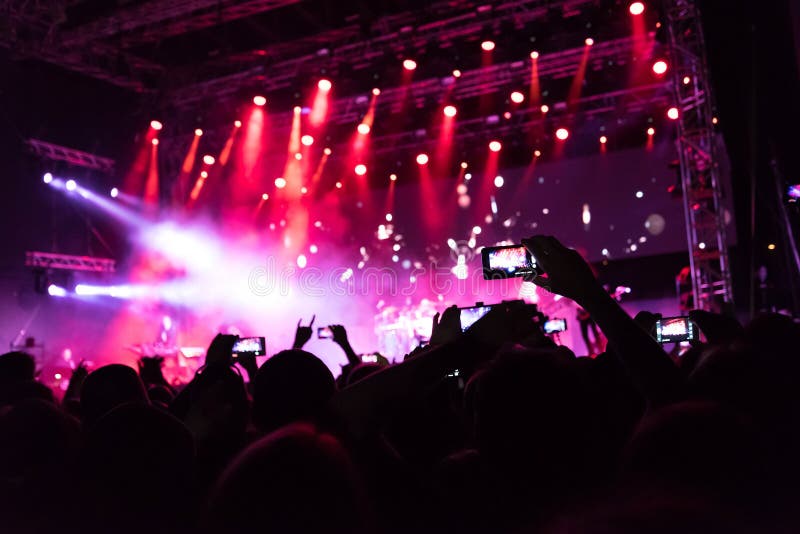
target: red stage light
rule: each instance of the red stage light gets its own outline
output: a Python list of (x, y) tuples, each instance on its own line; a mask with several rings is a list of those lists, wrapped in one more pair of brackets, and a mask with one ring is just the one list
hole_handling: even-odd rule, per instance
[(151, 120), (150, 125), (150, 127), (154, 130), (161, 130), (163, 127), (163, 125), (160, 121), (156, 120)]
[(310, 146), (314, 143), (314, 139), (313, 136), (306, 134), (301, 137), (301, 143), (305, 146)]
[(653, 127), (649, 127), (647, 130), (647, 135), (652, 137), (655, 133), (655, 129)]
[(530, 58), (533, 59), (538, 59), (539, 56), (539, 52), (537, 51), (532, 51), (530, 54)]
[(329, 155), (333, 152), (332, 151), (331, 149), (326, 147), (323, 151), (323, 152), (325, 155)]
[(342, 182), (338, 181), (337, 181), (335, 185), (337, 189), (341, 189), (343, 186)]
[(151, 144), (155, 146), (159, 144), (159, 140), (157, 138), (153, 138), (155, 139), (152, 139)]
[(281, 189), (285, 187), (287, 183), (284, 177), (279, 177), (275, 179), (274, 184), (277, 188)]
[(253, 103), (257, 106), (264, 106), (266, 103), (266, 99), (264, 96), (258, 95), (253, 97)]
[(417, 64), (414, 60), (410, 59), (405, 59), (403, 62), (403, 66), (406, 70), (411, 71), (415, 70), (417, 68)]
[(318, 82), (318, 89), (325, 92), (330, 91), (331, 87), (332, 89), (332, 84), (330, 80), (326, 79), (320, 79)]
[(488, 52), (494, 50), (495, 46), (494, 42), (490, 40), (486, 40), (481, 43), (481, 49)]
[(534, 151), (534, 157), (538, 158), (539, 157), (542, 155), (541, 151), (537, 149), (535, 150)]
[(688, 76), (684, 76), (682, 81), (684, 85), (688, 85), (691, 81), (691, 78)]
[(306, 186), (302, 186), (300, 192), (304, 195), (308, 193), (308, 190)]
[(355, 166), (354, 171), (356, 175), (362, 176), (366, 174), (367, 170), (367, 166), (363, 164), (359, 164)]
[(606, 144), (608, 139), (607, 138), (605, 135), (603, 135), (599, 138), (599, 142), (602, 144)]
[(585, 41), (585, 45), (587, 46), (591, 46), (594, 44), (594, 40), (591, 38), (586, 38)]
[(653, 72), (658, 75), (663, 75), (668, 69), (668, 63), (664, 60), (658, 60), (653, 63), (652, 68)]
[(208, 154), (203, 156), (203, 162), (208, 165), (212, 165), (214, 164), (216, 160), (215, 160), (214, 156)]
[(390, 181), (396, 181), (397, 179), (397, 175), (393, 173), (394, 174), (390, 174)]
[(448, 105), (443, 108), (443, 112), (446, 117), (455, 117), (457, 113), (457, 108), (452, 105)]
[(198, 137), (203, 135), (203, 130), (199, 128), (196, 128), (194, 132), (195, 136), (199, 136)]
[(565, 128), (561, 127), (563, 128), (558, 128), (556, 131), (556, 137), (560, 140), (566, 140), (569, 136), (569, 131)]
[(495, 187), (499, 188), (503, 186), (504, 184), (504, 178), (501, 176), (499, 175), (494, 178), (494, 183)]
[(372, 94), (375, 96), (379, 96), (381, 94), (381, 90), (378, 88), (373, 88), (372, 90)]
[(675, 107), (670, 107), (667, 112), (667, 117), (672, 120), (677, 120), (679, 117), (679, 110)]
[(368, 135), (371, 129), (369, 125), (365, 123), (360, 123), (357, 128), (358, 133), (362, 135)]
[(549, 106), (545, 104), (543, 104), (540, 109), (543, 114), (545, 114), (549, 112)]
[(416, 162), (420, 165), (425, 165), (428, 163), (429, 159), (428, 155), (424, 153), (419, 153), (416, 158)]
[(269, 197), (268, 193), (263, 193), (262, 196), (262, 200), (266, 201), (267, 199), (268, 201)]
[(468, 167), (468, 163), (464, 161), (460, 163), (460, 167), (463, 169), (467, 169)]
[(236, 120), (234, 123), (234, 125), (236, 128), (240, 128), (242, 126), (242, 122), (240, 120)]
[(460, 70), (456, 69), (454, 71), (453, 69), (452, 76), (456, 78), (457, 78), (461, 77), (462, 73)]
[(208, 172), (204, 170), (200, 172), (200, 177), (204, 179), (206, 179), (208, 176)]
[(502, 149), (502, 145), (500, 142), (495, 140), (496, 141), (492, 141), (489, 143), (489, 147), (490, 151), (494, 152), (498, 152)]
[(524, 100), (524, 96), (521, 92), (517, 91), (515, 91), (511, 93), (510, 97), (511, 101), (517, 104), (521, 104)]
[(644, 4), (641, 2), (636, 1), (638, 2), (632, 2), (629, 7), (629, 12), (633, 15), (637, 16), (642, 14), (644, 12), (645, 8)]

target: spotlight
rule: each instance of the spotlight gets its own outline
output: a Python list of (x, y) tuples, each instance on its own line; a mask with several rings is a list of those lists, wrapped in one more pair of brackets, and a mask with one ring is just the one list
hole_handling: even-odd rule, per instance
[(443, 108), (443, 112), (446, 117), (455, 117), (457, 113), (457, 108), (452, 105), (448, 105)]
[(307, 265), (307, 259), (305, 255), (301, 254), (297, 258), (296, 262), (298, 267), (302, 269), (306, 267)]
[(591, 38), (586, 38), (585, 41), (585, 45), (587, 46), (591, 46), (594, 44), (594, 40)]
[(489, 143), (489, 147), (490, 151), (494, 152), (498, 152), (502, 149), (502, 145), (500, 142), (495, 140), (496, 141), (492, 141)]
[(330, 148), (326, 147), (323, 151), (324, 154), (326, 155), (330, 155), (332, 152)]
[(304, 195), (308, 193), (308, 190), (306, 186), (302, 186), (300, 192)]
[(326, 79), (320, 79), (318, 82), (318, 89), (325, 92), (330, 91), (331, 87), (332, 89), (332, 84), (330, 80)]
[(379, 96), (381, 94), (381, 90), (378, 88), (373, 88), (372, 90), (372, 94), (375, 96)]
[(203, 130), (199, 128), (196, 128), (194, 132), (195, 136), (199, 136), (198, 137), (203, 135)]
[(262, 198), (263, 201), (265, 201), (269, 199), (269, 194), (267, 193), (263, 193), (261, 198)]
[(159, 144), (159, 140), (156, 138), (155, 138), (151, 140), (152, 145), (157, 146)]
[(369, 125), (365, 123), (360, 123), (357, 128), (358, 133), (362, 135), (366, 135), (369, 134), (371, 129)]
[(296, 115), (300, 115), (302, 112), (302, 107), (300, 106), (294, 106), (293, 111), (294, 114)]
[(43, 175), (43, 182), (46, 184), (50, 184), (53, 180), (53, 176), (52, 174), (48, 172)]
[(452, 71), (452, 75), (454, 78), (458, 78), (461, 77), (462, 73), (459, 69), (456, 69)]
[(653, 72), (658, 75), (663, 75), (668, 69), (668, 63), (664, 60), (661, 59), (654, 62), (652, 66)]
[(266, 99), (264, 96), (258, 95), (253, 97), (253, 102), (255, 105), (260, 107), (265, 105), (266, 103)]
[(119, 192), (118, 188), (114, 187), (110, 190), (110, 196), (113, 198), (117, 198), (119, 194)]
[(473, 234), (478, 235), (482, 232), (482, 228), (481, 227), (476, 225), (476, 226), (473, 227), (472, 232)]
[(409, 71), (413, 71), (417, 68), (417, 64), (414, 60), (410, 59), (405, 59), (403, 62), (403, 68)]
[(313, 136), (306, 134), (301, 137), (301, 143), (305, 146), (310, 146), (313, 144), (314, 140)]
[(208, 165), (212, 165), (214, 164), (216, 160), (215, 160), (214, 156), (208, 154), (203, 156), (203, 162)]
[(298, 152), (294, 154), (294, 158), (299, 161), (302, 160), (302, 154)]
[(653, 127), (649, 127), (646, 132), (648, 136), (654, 136), (655, 132), (655, 130)]
[(539, 150), (537, 149), (535, 150), (534, 151), (534, 157), (540, 157), (542, 154), (543, 153)]
[(416, 162), (420, 165), (425, 165), (428, 163), (429, 159), (428, 155), (424, 153), (419, 153), (416, 158)]
[(602, 144), (606, 144), (608, 139), (607, 138), (605, 135), (603, 135), (599, 138), (599, 142)]
[(385, 216), (385, 220), (388, 222), (392, 222), (393, 218), (393, 216), (391, 213), (387, 213)]
[(667, 117), (672, 120), (677, 120), (679, 117), (679, 110), (675, 107), (670, 107), (667, 112)]
[(481, 46), (482, 50), (489, 52), (495, 49), (495, 43), (490, 40), (486, 40), (481, 43)]
[(392, 180), (393, 182), (397, 180), (397, 175), (393, 173), (391, 173), (389, 178), (391, 182)]
[(632, 2), (629, 7), (629, 10), (630, 14), (637, 16), (642, 14), (644, 11), (645, 7), (643, 3), (638, 1), (636, 2)]
[(503, 186), (504, 184), (504, 178), (501, 176), (499, 175), (494, 178), (494, 183), (495, 187), (499, 188)]
[(465, 162), (461, 162), (460, 165), (461, 168), (464, 169), (468, 168), (468, 163), (464, 161)]
[(309, 248), (309, 250), (312, 254), (316, 254), (318, 252), (318, 248), (317, 245), (313, 244), (311, 244)]
[(545, 114), (549, 112), (549, 106), (545, 104), (543, 104), (540, 109), (543, 114)]
[(281, 177), (279, 177), (275, 179), (274, 183), (276, 187), (276, 188), (281, 189), (285, 187), (287, 182), (286, 182), (285, 178)]
[(150, 125), (150, 127), (154, 130), (158, 131), (162, 129), (163, 125), (160, 121), (156, 120), (151, 120)]
[(335, 185), (335, 186), (337, 189), (341, 189), (343, 186), (342, 182), (338, 181), (337, 181)]
[(72, 191), (76, 190), (77, 186), (77, 185), (75, 181), (76, 180), (70, 179), (66, 181), (65, 186), (68, 191)]
[(515, 91), (511, 93), (510, 97), (511, 101), (517, 104), (521, 104), (524, 100), (524, 96), (521, 92), (517, 91)]
[(684, 76), (682, 80), (682, 81), (684, 85), (688, 85), (691, 81), (691, 78), (688, 76)]
[(58, 286), (54, 284), (50, 284), (47, 289), (48, 295), (58, 297), (63, 297), (67, 296), (67, 292), (65, 288)]
[(533, 59), (538, 59), (539, 57), (539, 52), (537, 51), (532, 51), (530, 54), (530, 58)]
[(236, 128), (240, 128), (242, 126), (242, 122), (239, 120), (235, 120), (234, 125)]
[(367, 170), (367, 169), (366, 165), (362, 164), (357, 164), (354, 169), (355, 174), (359, 176), (362, 176), (366, 174)]
[(204, 170), (200, 172), (200, 176), (202, 179), (206, 179), (208, 176), (208, 172)]
[(566, 140), (569, 136), (569, 131), (565, 128), (561, 127), (563, 128), (558, 128), (556, 131), (556, 137), (560, 140)]

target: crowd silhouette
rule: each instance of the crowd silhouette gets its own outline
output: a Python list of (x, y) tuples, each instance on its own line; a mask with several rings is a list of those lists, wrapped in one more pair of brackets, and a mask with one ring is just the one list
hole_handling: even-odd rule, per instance
[(608, 340), (607, 351), (594, 358), (579, 358), (544, 334), (532, 307), (515, 301), (498, 305), (463, 333), (455, 306), (435, 318), (431, 344), (413, 351), (400, 364), (362, 363), (350, 345), (343, 325), (330, 328), (349, 361), (337, 379), (315, 355), (302, 349), (313, 329), (298, 324), (294, 347), (275, 354), (258, 367), (254, 358), (238, 358), (242, 374), (233, 365), (233, 336), (219, 335), (209, 345), (204, 365), (189, 384), (177, 391), (162, 377), (160, 358), (142, 358), (138, 369), (113, 363), (91, 371), (78, 366), (61, 401), (37, 379), (34, 358), (18, 351), (0, 356), (0, 532), (328, 533), (706, 532), (799, 532), (800, 524), (795, 509), (800, 490), (800, 328), (789, 316), (760, 316), (744, 327), (730, 317), (704, 312), (690, 314), (704, 338), (679, 358), (669, 355), (651, 334), (657, 316), (645, 313), (631, 319), (600, 285), (582, 256), (550, 237), (536, 236), (523, 242), (546, 272), (532, 282), (575, 301), (590, 314)]

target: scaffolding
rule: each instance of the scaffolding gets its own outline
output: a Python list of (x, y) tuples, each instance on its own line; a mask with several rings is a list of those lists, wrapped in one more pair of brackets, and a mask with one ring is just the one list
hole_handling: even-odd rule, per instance
[(692, 274), (693, 308), (714, 311), (729, 310), (734, 302), (726, 232), (726, 219), (730, 219), (723, 205), (722, 179), (719, 156), (721, 152), (716, 145), (712, 96), (706, 60), (705, 45), (699, 12), (693, 0), (664, 0), (665, 12), (667, 16), (673, 89), (679, 114), (677, 121), (678, 135), (677, 143), (691, 273)]

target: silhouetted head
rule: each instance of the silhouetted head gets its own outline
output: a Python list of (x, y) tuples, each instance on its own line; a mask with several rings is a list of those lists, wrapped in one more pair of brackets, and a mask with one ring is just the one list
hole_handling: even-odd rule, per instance
[(385, 366), (378, 363), (361, 363), (352, 369), (346, 380), (346, 385), (348, 386), (357, 382), (362, 379), (383, 369)]
[(89, 374), (84, 383), (81, 392), (81, 412), (84, 424), (91, 424), (116, 407), (129, 402), (148, 403), (147, 393), (139, 376), (133, 368), (119, 364), (110, 364), (102, 367)]
[(35, 361), (33, 357), (25, 352), (15, 351), (0, 355), (0, 385), (12, 382), (30, 381), (35, 379)]
[(297, 533), (322, 532), (329, 533), (364, 532), (361, 488), (348, 455), (336, 438), (329, 434), (321, 433), (309, 424), (299, 423), (287, 426), (264, 437), (247, 448), (224, 472), (212, 494), (207, 530), (216, 533), (263, 532)]
[(253, 400), (253, 422), (264, 431), (270, 431), (289, 423), (297, 421), (314, 421), (322, 412), (335, 390), (334, 378), (324, 363), (312, 354), (302, 350), (286, 350), (277, 354), (265, 362), (259, 370), (254, 381)]

